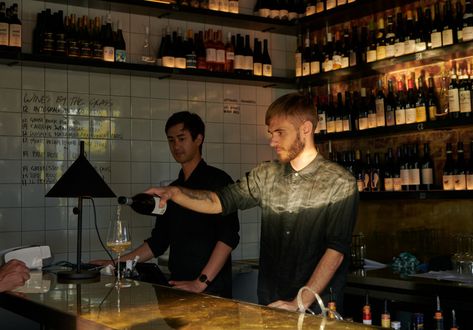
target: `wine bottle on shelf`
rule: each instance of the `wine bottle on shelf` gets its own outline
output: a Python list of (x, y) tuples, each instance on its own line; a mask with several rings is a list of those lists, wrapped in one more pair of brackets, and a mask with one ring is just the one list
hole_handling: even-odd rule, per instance
[(326, 10), (330, 10), (336, 8), (337, 4), (337, 0), (325, 0), (325, 8)]
[(427, 45), (427, 49), (431, 49), (432, 47), (431, 34), (433, 23), (432, 19), (432, 15), (430, 6), (425, 9), (424, 15), (424, 19), (425, 25), (423, 31), (425, 40)]
[(470, 157), (467, 165), (466, 172), (466, 179), (467, 189), (469, 190), (473, 190), (473, 140), (471, 141), (470, 142)]
[(409, 158), (408, 145), (403, 145), (402, 148), (402, 155), (399, 161), (400, 165), (400, 169), (401, 187), (402, 190), (405, 191), (409, 190), (410, 181), (409, 168)]
[(14, 3), (11, 7), (11, 16), (9, 19), (9, 47), (10, 50), (21, 51), (22, 41), (22, 23), (18, 17), (18, 4)]
[(455, 43), (456, 43), (456, 37), (457, 37), (453, 20), (453, 13), (451, 4), (450, 0), (446, 0), (445, 4), (444, 5), (443, 26), (442, 35), (442, 45), (445, 46), (451, 45)]
[(360, 45), (358, 41), (358, 29), (356, 26), (352, 26), (351, 40), (349, 54), (349, 66), (351, 67), (355, 66), (359, 63), (361, 63), (361, 52)]
[(431, 38), (431, 45), (432, 49), (442, 47), (442, 34), (443, 26), (440, 11), (440, 3), (436, 2), (434, 6), (434, 19), (430, 36)]
[(405, 29), (404, 42), (404, 54), (410, 54), (415, 53), (416, 49), (416, 39), (415, 35), (416, 27), (415, 29), (414, 19), (413, 15), (412, 10), (408, 9), (406, 13)]
[(369, 25), (369, 44), (367, 49), (366, 62), (369, 63), (373, 62), (377, 60), (377, 55), (376, 36), (375, 25), (374, 21), (371, 21)]
[(328, 98), (328, 104), (326, 112), (326, 120), (327, 130), (327, 134), (334, 133), (335, 133), (335, 122), (336, 118), (335, 113), (335, 109), (333, 99), (333, 95), (329, 93)]
[(364, 166), (361, 159), (361, 151), (358, 149), (356, 149), (355, 153), (355, 157), (354, 166), (353, 164), (354, 169), (353, 169), (358, 189), (359, 193), (360, 192), (364, 191), (364, 177), (363, 170)]
[(439, 108), (438, 104), (439, 104), (437, 95), (436, 94), (433, 77), (429, 75), (428, 82), (428, 87), (426, 100), (426, 104), (428, 117), (430, 121), (435, 121), (437, 118), (437, 116)]
[(245, 65), (244, 67), (245, 63), (244, 44), (243, 46), (244, 41), (243, 37), (239, 34), (237, 34), (236, 39), (235, 53), (234, 68), (234, 72), (238, 74), (242, 74), (244, 73)]
[(166, 204), (164, 207), (159, 207), (160, 198), (155, 196), (143, 193), (140, 193), (132, 197), (128, 197), (122, 196), (118, 197), (118, 203), (121, 205), (129, 205), (135, 212), (146, 215), (161, 215), (165, 213), (167, 206)]
[(245, 35), (245, 39), (244, 58), (244, 74), (251, 76), (253, 73), (253, 52), (250, 46), (250, 37), (249, 35)]
[[(61, 56), (65, 56), (66, 52), (66, 32), (64, 24), (63, 11), (59, 10), (56, 15), (55, 23), (54, 36), (54, 46), (55, 44), (54, 51), (55, 55)], [(93, 57), (93, 46), (91, 45), (92, 50), (91, 51), (91, 57)]]
[(388, 148), (388, 151), (385, 155), (385, 164), (383, 168), (383, 182), (384, 190), (387, 191), (392, 191), (394, 190), (393, 171), (393, 161), (392, 148)]
[(332, 68), (333, 70), (337, 70), (342, 68), (342, 56), (343, 58), (342, 41), (340, 35), (340, 31), (336, 31), (335, 34), (335, 38), (334, 49), (332, 57)]
[(460, 109), (459, 86), (458, 87), (457, 79), (456, 70), (454, 66), (452, 66), (452, 71), (450, 83), (448, 87), (448, 105), (449, 109), (450, 117), (454, 119), (459, 119)]
[(411, 124), (416, 122), (416, 94), (414, 88), (414, 79), (410, 78), (408, 81), (407, 103), (406, 108), (406, 124)]
[(368, 128), (373, 128), (377, 127), (377, 122), (376, 103), (376, 98), (373, 94), (371, 90), (369, 90), (368, 101)]
[(343, 103), (342, 94), (343, 93), (339, 92), (337, 94), (337, 106), (335, 120), (335, 132), (343, 132), (343, 112), (344, 108)]
[(458, 42), (458, 43), (463, 41), (463, 10), (461, 2), (458, 0), (455, 4), (455, 18), (454, 25), (456, 33), (456, 42)]
[(114, 62), (115, 58), (115, 50), (113, 38), (112, 19), (111, 14), (108, 14), (106, 20), (106, 24), (104, 29), (103, 46), (103, 60), (106, 61), (110, 62)]
[(326, 111), (326, 105), (327, 105), (326, 101), (324, 97), (320, 97), (318, 100), (317, 105), (317, 112), (318, 120), (317, 125), (316, 132), (320, 134), (326, 134), (327, 132)]
[(316, 3), (316, 13), (321, 13), (325, 11), (326, 9), (326, 0), (317, 0), (315, 1)]
[(385, 100), (386, 115), (385, 113), (386, 121), (386, 126), (394, 126), (396, 123), (395, 110), (396, 112), (396, 99), (394, 93), (393, 86), (393, 82), (392, 80), (388, 80), (388, 93)]
[(396, 153), (396, 159), (394, 162), (393, 170), (392, 171), (393, 181), (393, 185), (394, 191), (402, 191), (402, 187), (401, 168), (401, 158), (402, 160), (401, 153), (401, 149), (402, 148), (398, 147)]
[(268, 39), (264, 39), (263, 41), (263, 45), (262, 64), (263, 76), (268, 77), (272, 77), (272, 64), (268, 49)]
[(395, 42), (394, 46), (395, 48), (395, 52), (394, 56), (397, 57), (404, 55), (405, 53), (404, 40), (405, 42), (404, 32), (405, 34), (404, 27), (404, 23), (403, 16), (402, 12), (398, 12), (396, 18), (396, 29)]
[(223, 34), (222, 30), (219, 30), (214, 32), (214, 42), (216, 50), (216, 58), (215, 67), (216, 71), (220, 72), (224, 72), (225, 64), (225, 45), (223, 42)]
[(374, 154), (374, 160), (373, 164), (371, 168), (371, 179), (370, 177), (371, 191), (373, 192), (377, 192), (381, 191), (381, 183), (383, 179), (380, 167), (379, 155), (376, 151)]
[(302, 76), (309, 76), (311, 72), (311, 67), (310, 69), (311, 62), (311, 58), (310, 37), (310, 33), (308, 29), (304, 40), (304, 49), (302, 55)]
[(220, 0), (208, 0), (208, 9), (211, 10), (219, 11), (220, 10), (219, 1)]
[(366, 94), (366, 88), (362, 87), (360, 91), (361, 96), (359, 108), (358, 106), (358, 126), (360, 131), (364, 130), (369, 128), (368, 121), (368, 102)]
[(363, 324), (368, 325), (372, 325), (371, 307), (369, 303), (369, 298), (367, 293), (366, 296), (366, 300), (362, 310), (362, 318)]
[(234, 46), (235, 41), (235, 37), (233, 36), (232, 36), (231, 32), (228, 32), (227, 38), (227, 42), (225, 45), (225, 64), (224, 71), (230, 73), (234, 72), (235, 49)]
[(461, 74), (459, 78), (458, 91), (459, 89), (459, 95), (460, 117), (466, 118), (470, 117), (472, 109), (472, 103), (471, 86), (470, 81), (467, 70), (463, 69)]
[(115, 62), (126, 62), (127, 60), (126, 45), (123, 35), (121, 21), (117, 21), (117, 35), (115, 43)]
[(384, 310), (382, 314), (381, 315), (381, 327), (384, 328), (391, 328), (391, 323), (390, 314), (387, 307), (387, 301), (385, 298), (384, 305)]
[[(67, 47), (67, 56), (75, 58), (75, 57), (79, 57), (80, 53), (79, 52), (79, 45), (77, 36), (76, 23), (77, 22), (75, 14), (71, 14), (68, 19), (69, 23), (69, 27), (68, 32), (66, 35)], [(101, 52), (102, 56), (99, 60), (103, 60), (103, 44), (102, 47)], [(103, 31), (103, 26), (101, 26), (101, 31)]]
[(418, 155), (418, 146), (419, 145), (415, 144), (410, 147), (409, 153), (410, 151), (409, 164), (409, 190), (418, 191), (420, 187), (421, 181), (420, 167)]
[[(94, 22), (94, 38), (92, 46), (92, 57), (95, 59), (102, 60), (103, 58), (103, 42), (101, 32), (101, 18), (99, 17), (95, 17)], [(68, 48), (68, 43), (70, 40), (67, 36), (67, 28), (66, 31), (66, 53)]]
[[(207, 70), (212, 71), (217, 71), (216, 58), (216, 46), (214, 40), (214, 38), (213, 29), (208, 29), (210, 30), (205, 31), (204, 35), (205, 37), (205, 44), (204, 42), (206, 52), (206, 56)], [(252, 66), (251, 69), (252, 71)]]
[(433, 183), (434, 185), (433, 172), (433, 161), (431, 157), (430, 152), (429, 143), (424, 143), (424, 147), (423, 156), (421, 163), (421, 189), (424, 190), (428, 190), (432, 189)]
[(385, 58), (391, 58), (395, 56), (395, 40), (396, 36), (394, 30), (393, 16), (392, 15), (388, 15), (387, 20), (387, 26), (385, 39), (386, 49), (385, 54)]
[(253, 75), (256, 76), (262, 76), (263, 72), (262, 71), (263, 60), (262, 58), (261, 43), (257, 40), (259, 39), (255, 38), (254, 41), (253, 63)]
[(454, 190), (454, 165), (452, 151), (452, 147), (451, 143), (447, 143), (446, 146), (446, 160), (445, 164), (443, 168), (442, 181), (443, 189), (446, 190)]
[(436, 298), (437, 302), (436, 306), (437, 304), (436, 310), (434, 314), (434, 330), (444, 330), (444, 323), (443, 316), (440, 304), (440, 299), (438, 295)]
[[(51, 10), (47, 8), (43, 13), (38, 20), (37, 25), (37, 36), (39, 39), (39, 46), (36, 48), (39, 49), (39, 53), (44, 54), (50, 55), (54, 53), (55, 48), (54, 41), (54, 29), (51, 23), (52, 19)], [(9, 39), (9, 27), (8, 20), (6, 20), (6, 26), (5, 30), (6, 36), (6, 48), (3, 49), (8, 49)]]
[(371, 174), (372, 168), (370, 151), (369, 148), (366, 153), (366, 160), (365, 165), (363, 171), (363, 182), (364, 190), (362, 191), (369, 192), (371, 191)]
[(348, 29), (344, 29), (343, 34), (343, 40), (341, 43), (341, 67), (342, 69), (350, 67), (349, 63), (350, 49), (349, 50), (350, 44), (350, 37)]
[(453, 308), (452, 311), (452, 325), (450, 329), (451, 330), (459, 330), (458, 326), (457, 325), (455, 310)]
[(446, 76), (442, 76), (441, 81), (441, 87), (439, 92), (438, 103), (438, 107), (436, 116), (436, 120), (442, 120), (446, 118), (449, 114), (449, 83), (447, 82), (447, 78)]
[(343, 126), (343, 130), (344, 132), (349, 131), (351, 131), (353, 126), (352, 120), (352, 111), (351, 96), (349, 91), (345, 91), (345, 105), (343, 114), (342, 118)]
[(466, 0), (465, 3), (465, 8), (464, 13), (462, 19), (462, 41), (464, 42), (473, 40), (473, 8), (471, 0)]
[(377, 60), (381, 60), (386, 58), (386, 37), (385, 30), (384, 17), (382, 16), (377, 19), (379, 20), (378, 21), (377, 25), (378, 31), (376, 37), (376, 58)]
[(197, 69), (207, 70), (207, 64), (206, 59), (207, 55), (205, 47), (203, 31), (199, 31), (199, 33), (195, 35), (196, 43), (196, 47), (197, 65)]
[(425, 83), (424, 78), (425, 77), (421, 76), (418, 79), (418, 88), (417, 92), (416, 109), (416, 122), (419, 123), (426, 122), (427, 120), (427, 104), (425, 92)]
[(316, 0), (310, 0), (306, 1), (306, 7), (305, 14), (306, 16), (310, 16), (316, 13)]
[(325, 56), (323, 67), (324, 72), (328, 72), (333, 70), (333, 52), (334, 46), (333, 48), (332, 33), (328, 31), (327, 36), (327, 42), (325, 46), (324, 52)]
[(237, 0), (228, 0), (228, 12), (235, 14), (238, 14), (239, 12), (239, 1)]
[(378, 85), (376, 98), (375, 102), (376, 112), (376, 126), (379, 127), (386, 126), (386, 98), (383, 91), (382, 81), (380, 78), (378, 81)]
[(457, 159), (454, 166), (454, 190), (466, 190), (466, 166), (464, 158), (464, 155), (463, 142), (459, 141), (457, 144)]
[(173, 34), (175, 35), (174, 46), (174, 67), (180, 69), (186, 69), (186, 49), (185, 49), (180, 28), (177, 28), (177, 33)]
[(402, 80), (398, 80), (397, 97), (396, 108), (395, 113), (396, 125), (401, 125), (406, 124), (406, 117), (407, 97), (405, 91), (405, 86)]
[[(0, 50), (4, 50), (8, 49), (9, 43), (9, 23), (6, 16), (6, 7), (5, 2), (0, 2)], [(37, 28), (42, 25), (39, 23), (46, 23), (43, 21), (40, 22), (38, 19), (37, 24)], [(41, 36), (36, 37), (41, 39)], [(43, 16), (39, 15), (37, 15), (41, 17)]]
[(295, 76), (297, 77), (301, 77), (302, 75), (302, 37), (300, 33), (297, 38), (297, 47), (294, 54), (295, 68)]
[(313, 75), (320, 73), (321, 69), (321, 61), (322, 63), (321, 53), (319, 47), (317, 43), (317, 36), (314, 32), (313, 37), (313, 41), (311, 49), (310, 64), (310, 74)]
[(194, 34), (192, 29), (188, 29), (187, 32), (187, 39), (185, 43), (186, 44), (185, 49), (186, 68), (189, 69), (196, 69), (197, 67), (197, 59), (196, 44), (194, 38)]
[(417, 19), (415, 23), (415, 28), (414, 32), (415, 38), (415, 52), (419, 52), (423, 51), (427, 49), (427, 42), (425, 38), (424, 30), (426, 27), (422, 7), (419, 6), (417, 9)]
[(219, 3), (219, 11), (224, 12), (228, 12), (230, 11), (229, 6), (230, 6), (229, 4), (229, 0), (220, 0)]

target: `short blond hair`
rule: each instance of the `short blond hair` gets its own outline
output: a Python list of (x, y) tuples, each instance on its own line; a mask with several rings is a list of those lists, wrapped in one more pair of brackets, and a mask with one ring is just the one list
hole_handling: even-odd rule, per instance
[(265, 121), (266, 125), (269, 125), (270, 120), (275, 117), (282, 117), (292, 122), (293, 125), (297, 128), (306, 121), (310, 121), (313, 125), (313, 129), (315, 130), (317, 123), (317, 114), (312, 100), (308, 94), (297, 92), (284, 95), (275, 100), (269, 107), (265, 116)]

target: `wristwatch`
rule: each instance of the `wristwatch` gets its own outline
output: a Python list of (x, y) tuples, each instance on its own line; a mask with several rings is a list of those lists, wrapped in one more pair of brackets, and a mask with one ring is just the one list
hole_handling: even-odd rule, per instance
[(200, 282), (205, 283), (208, 287), (211, 283), (210, 279), (209, 281), (207, 275), (203, 274), (201, 274), (198, 279), (199, 279)]

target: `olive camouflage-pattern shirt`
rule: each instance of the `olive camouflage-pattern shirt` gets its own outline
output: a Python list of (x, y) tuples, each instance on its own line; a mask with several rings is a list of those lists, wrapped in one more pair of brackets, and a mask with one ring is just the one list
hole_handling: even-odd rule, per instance
[(352, 232), (355, 224), (358, 199), (358, 192), (355, 179), (350, 173), (337, 164), (327, 160), (319, 153), (313, 161), (300, 171), (295, 171), (290, 164), (277, 161), (262, 163), (237, 182), (217, 191), (225, 215), (238, 209), (245, 209), (260, 206), (262, 210), (258, 288), (259, 303), (266, 305), (277, 300), (291, 300), (295, 298), (299, 289), (306, 284), (327, 248), (331, 248), (344, 254), (345, 258), (322, 296), (326, 303), (328, 288), (332, 287), (337, 302), (337, 306), (341, 306), (346, 274), (348, 269)]

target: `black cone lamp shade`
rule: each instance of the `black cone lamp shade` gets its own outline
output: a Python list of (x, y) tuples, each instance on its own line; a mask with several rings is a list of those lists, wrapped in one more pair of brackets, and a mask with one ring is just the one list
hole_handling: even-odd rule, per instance
[(97, 271), (87, 271), (81, 269), (82, 231), (82, 203), (84, 198), (100, 197), (117, 197), (97, 172), (84, 155), (84, 141), (80, 141), (80, 152), (79, 156), (58, 181), (45, 196), (48, 197), (78, 197), (78, 206), (74, 208), (74, 214), (78, 215), (77, 236), (77, 262), (76, 269), (71, 271), (64, 271), (58, 272), (58, 280), (63, 282), (81, 280), (93, 281), (100, 279), (100, 273)]

